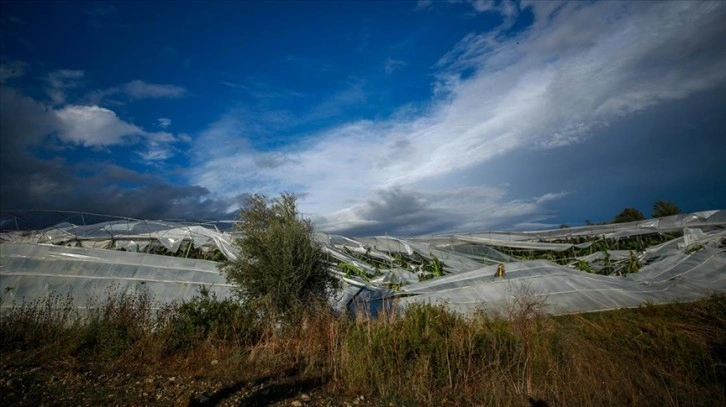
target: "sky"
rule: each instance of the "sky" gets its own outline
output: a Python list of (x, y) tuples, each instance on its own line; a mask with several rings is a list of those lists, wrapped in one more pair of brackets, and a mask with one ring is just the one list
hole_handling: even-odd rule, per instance
[(84, 211), (145, 219), (233, 219), (249, 194), (296, 193), (300, 210), (321, 231), (357, 236), (385, 234), (403, 236), (472, 231), (541, 229), (611, 220), (622, 208), (635, 207), (649, 217), (654, 201), (671, 200), (685, 212), (726, 208), (726, 2), (340, 1), (192, 2), (90, 2), (4, 1), (0, 13), (0, 205), (3, 211), (34, 209)]

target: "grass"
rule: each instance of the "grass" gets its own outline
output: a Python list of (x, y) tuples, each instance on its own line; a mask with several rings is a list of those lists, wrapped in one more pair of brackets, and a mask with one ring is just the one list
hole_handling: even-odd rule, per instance
[[(192, 301), (155, 310), (148, 294), (129, 295), (112, 291), (83, 314), (74, 309), (70, 298), (54, 295), (38, 302), (17, 304), (3, 313), (0, 323), (0, 354), (3, 372), (12, 367), (43, 368), (29, 380), (45, 383), (54, 368), (102, 375), (120, 371), (141, 375), (163, 372), (200, 378), (214, 373), (232, 382), (274, 377), (287, 380), (291, 375), (305, 379), (298, 383), (315, 383), (321, 393), (363, 396), (369, 403), (385, 405), (526, 405), (528, 397), (545, 400), (551, 405), (726, 405), (726, 297), (721, 296), (694, 303), (657, 306), (647, 305), (637, 309), (554, 317), (541, 314), (536, 303), (523, 292), (504, 315), (495, 318), (484, 312), (467, 317), (451, 312), (443, 305), (414, 305), (399, 313), (382, 313), (376, 317), (337, 315), (323, 309), (308, 314), (296, 325), (287, 327), (265, 322), (233, 301), (216, 299), (205, 291)], [(56, 386), (55, 401), (73, 389), (68, 386)], [(148, 402), (128, 396), (119, 403), (135, 404)], [(221, 361), (211, 374), (209, 360)]]

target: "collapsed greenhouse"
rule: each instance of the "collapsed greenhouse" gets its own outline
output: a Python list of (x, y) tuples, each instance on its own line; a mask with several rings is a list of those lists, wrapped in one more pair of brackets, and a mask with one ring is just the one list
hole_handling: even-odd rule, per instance
[[(712, 210), (629, 223), (599, 225), (530, 232), (496, 232), (453, 234), (404, 239), (386, 236), (355, 238), (317, 232), (315, 236), (328, 256), (329, 270), (343, 282), (342, 289), (329, 301), (339, 310), (375, 312), (388, 303), (403, 307), (413, 303), (446, 303), (451, 309), (465, 314), (480, 311), (503, 313), (519, 298), (527, 295), (549, 313), (562, 314), (588, 312), (694, 300), (726, 292), (726, 210)], [(218, 261), (239, 257), (234, 232), (226, 231), (231, 224), (152, 221), (65, 213), (65, 220), (48, 228), (27, 230), (29, 213), (3, 213), (0, 225), (0, 306), (6, 309), (19, 302), (39, 299), (51, 293), (69, 294), (78, 308), (83, 308), (111, 290), (124, 293), (149, 292), (157, 305), (191, 299), (205, 286), (222, 299), (233, 295), (233, 287), (218, 270)]]

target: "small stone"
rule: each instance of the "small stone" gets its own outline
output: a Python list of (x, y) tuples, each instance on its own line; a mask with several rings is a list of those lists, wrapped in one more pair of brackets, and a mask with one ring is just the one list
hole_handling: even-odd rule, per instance
[(175, 377), (171, 377), (167, 380), (170, 382), (175, 382), (176, 378), (175, 380)]
[(299, 400), (294, 400), (289, 404), (293, 407), (301, 407), (303, 406), (303, 402)]
[(217, 365), (219, 363), (218, 360), (214, 359), (216, 360), (212, 360), (211, 363), (211, 365)]
[(300, 397), (300, 400), (304, 402), (309, 402), (311, 398), (310, 397), (308, 394), (304, 393), (302, 393)]

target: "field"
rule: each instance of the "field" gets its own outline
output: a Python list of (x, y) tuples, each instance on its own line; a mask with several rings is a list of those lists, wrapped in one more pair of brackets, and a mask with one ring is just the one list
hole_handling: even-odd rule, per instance
[[(0, 251), (0, 391), (9, 405), (276, 405), (487, 406), (726, 405), (726, 211), (707, 211), (638, 222), (599, 225), (534, 232), (493, 232), (402, 239), (386, 236), (355, 238), (323, 234), (313, 235), (305, 228), (253, 228), (238, 236), (199, 226), (120, 220), (82, 226), (66, 224), (39, 231), (6, 233)], [(304, 281), (301, 270), (338, 278), (340, 290), (315, 292), (282, 283)], [(245, 286), (244, 306), (234, 289)], [(269, 306), (270, 299), (293, 300)]]
[(155, 309), (150, 296), (109, 291), (107, 297), (98, 301), (81, 314), (68, 297), (54, 296), (31, 303), (18, 303), (5, 312), (0, 323), (0, 388), (6, 405), (384, 405), (502, 405), (605, 405), (726, 405), (726, 297), (718, 296), (693, 303), (643, 306), (635, 309), (554, 317), (543, 314), (534, 298), (516, 298), (505, 313), (495, 317), (480, 312), (466, 317), (447, 310), (444, 306), (414, 305), (399, 313), (381, 313), (376, 317), (336, 315), (324, 310), (306, 316), (299, 324), (285, 329), (278, 324), (262, 322), (231, 300), (219, 300), (204, 291), (190, 301)]

